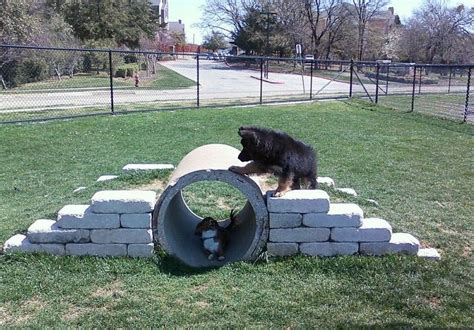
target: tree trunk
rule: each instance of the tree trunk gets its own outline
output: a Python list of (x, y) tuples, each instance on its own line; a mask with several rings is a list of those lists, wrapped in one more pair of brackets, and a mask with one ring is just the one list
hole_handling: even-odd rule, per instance
[(7, 88), (6, 84), (4, 80), (3, 75), (0, 75), (0, 81), (2, 85), (2, 89), (6, 90)]

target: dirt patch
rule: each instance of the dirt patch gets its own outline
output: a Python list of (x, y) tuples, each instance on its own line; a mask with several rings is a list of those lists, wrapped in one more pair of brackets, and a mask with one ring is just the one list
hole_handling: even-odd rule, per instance
[(121, 287), (122, 287), (122, 283), (117, 281), (100, 288), (99, 288), (90, 295), (94, 298), (102, 297), (100, 298), (119, 298), (123, 296), (124, 292)]
[[(22, 325), (26, 323), (36, 316), (41, 310), (45, 308), (46, 303), (37, 297), (33, 297), (21, 303), (20, 306), (16, 305), (14, 306), (10, 305), (6, 307), (0, 307), (0, 325), (4, 325), (9, 324), (16, 326)], [(13, 312), (20, 312), (19, 316)]]
[(147, 190), (160, 191), (160, 192), (164, 190), (166, 186), (166, 182), (163, 181), (159, 179), (155, 179), (149, 183), (139, 186), (133, 189), (143, 190)]
[(471, 253), (472, 251), (470, 246), (465, 246), (463, 250), (462, 256), (465, 257), (470, 257), (471, 255)]
[(208, 302), (200, 301), (196, 302), (195, 301), (194, 305), (199, 308), (202, 309), (208, 308), (211, 305)]

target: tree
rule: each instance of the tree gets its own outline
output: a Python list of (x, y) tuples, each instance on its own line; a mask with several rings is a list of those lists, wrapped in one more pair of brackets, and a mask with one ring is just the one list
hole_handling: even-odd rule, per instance
[(139, 45), (139, 41), (142, 36), (153, 37), (156, 26), (156, 16), (151, 9), (149, 2), (136, 0), (90, 0), (86, 2), (74, 1), (63, 5), (65, 18), (68, 23), (73, 26), (75, 35), (84, 42), (94, 40), (115, 40), (116, 44), (120, 46), (124, 45), (131, 48), (137, 48)]
[(212, 31), (211, 33), (205, 36), (203, 41), (202, 46), (213, 51), (214, 52), (218, 50), (218, 49), (222, 49), (227, 48), (228, 44), (226, 40), (225, 36), (222, 32), (216, 31)]
[(367, 26), (369, 21), (384, 7), (388, 4), (388, 0), (352, 0), (353, 8), (349, 11), (357, 23), (358, 39), (358, 43), (357, 49), (358, 51), (357, 58), (360, 62), (363, 58), (366, 41), (367, 33)]
[(304, 0), (304, 12), (311, 31), (311, 48), (315, 58), (319, 58), (320, 46), (324, 37), (331, 32), (333, 38), (334, 38), (344, 19), (342, 8), (342, 0)]
[(444, 1), (426, 0), (419, 10), (415, 11), (414, 15), (408, 21), (405, 28), (405, 32), (402, 37), (403, 41), (402, 43), (405, 56), (411, 61), (430, 63), (450, 63), (455, 62), (460, 63), (472, 61), (473, 53), (474, 36), (472, 32), (474, 27), (474, 8), (469, 9), (462, 5), (449, 8)]

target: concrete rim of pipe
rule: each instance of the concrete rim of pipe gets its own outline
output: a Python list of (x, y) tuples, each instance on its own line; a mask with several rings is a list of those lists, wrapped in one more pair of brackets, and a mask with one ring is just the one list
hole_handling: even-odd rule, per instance
[[(154, 241), (167, 252), (191, 267), (208, 267), (221, 266), (227, 263), (242, 260), (255, 260), (259, 255), (265, 246), (268, 238), (268, 213), (262, 192), (258, 184), (251, 178), (234, 173), (227, 170), (229, 166), (244, 164), (238, 160), (239, 150), (223, 144), (210, 144), (194, 149), (183, 158), (172, 174), (170, 181), (157, 202), (154, 209), (152, 223)], [(226, 183), (240, 191), (247, 200), (245, 206), (237, 213), (238, 225), (232, 230), (230, 243), (226, 249), (224, 261), (208, 260), (204, 252), (201, 239), (194, 235), (195, 226), (202, 218), (190, 210), (183, 197), (182, 190), (189, 185), (202, 181), (217, 181)]]

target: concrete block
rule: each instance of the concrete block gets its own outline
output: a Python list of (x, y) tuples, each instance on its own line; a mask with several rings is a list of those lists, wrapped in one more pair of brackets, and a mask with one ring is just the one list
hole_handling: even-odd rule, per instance
[(329, 177), (317, 177), (317, 181), (319, 185), (325, 185), (330, 187), (334, 187), (335, 185), (335, 183), (333, 179)]
[(303, 225), (311, 227), (360, 227), (362, 223), (363, 215), (363, 211), (358, 205), (351, 203), (331, 203), (328, 213), (308, 213), (303, 215)]
[(27, 236), (29, 241), (33, 243), (84, 243), (90, 241), (90, 234), (89, 230), (85, 229), (63, 229), (57, 226), (56, 221), (52, 220), (44, 219), (39, 219), (34, 222), (28, 229)]
[(268, 244), (267, 242), (267, 251), (270, 256), (289, 256), (294, 255), (298, 253), (298, 244), (296, 243), (273, 243), (269, 242)]
[(120, 219), (121, 227), (128, 228), (145, 228), (150, 229), (151, 227), (151, 213), (142, 213), (138, 214), (122, 214), (120, 215)]
[(116, 175), (103, 175), (99, 177), (96, 181), (96, 182), (100, 182), (112, 180), (118, 178), (118, 176)]
[(156, 199), (156, 193), (153, 191), (127, 190), (111, 190), (107, 191), (100, 191), (94, 194), (91, 201), (91, 211), (95, 213), (148, 213), (153, 210)]
[(441, 258), (441, 257), (438, 251), (434, 248), (423, 248), (418, 250), (417, 256), (423, 258), (433, 260), (440, 260)]
[(175, 167), (171, 164), (127, 164), (121, 169), (124, 171), (137, 171), (156, 170), (171, 170)]
[(87, 255), (94, 256), (106, 257), (113, 256), (127, 256), (127, 244), (100, 244), (88, 243), (80, 244), (74, 243), (70, 243), (66, 245), (66, 254), (68, 255), (83, 256)]
[(127, 250), (128, 248), (128, 256), (131, 257), (136, 257), (145, 258), (152, 257), (154, 254), (154, 246), (153, 242), (148, 244), (129, 244)]
[(300, 244), (300, 252), (303, 254), (313, 256), (327, 256), (325, 257), (340, 255), (352, 255), (358, 252), (359, 247), (359, 243), (351, 243), (329, 242), (322, 242), (320, 243), (304, 243)]
[(362, 226), (358, 228), (331, 228), (331, 240), (339, 242), (386, 242), (390, 241), (392, 232), (392, 228), (390, 224), (386, 221), (382, 219), (374, 218), (368, 218), (362, 220)]
[(103, 229), (91, 230), (91, 234), (90, 238), (92, 243), (108, 244), (123, 243), (138, 244), (147, 243), (145, 244), (153, 242), (152, 235), (152, 229), (132, 229), (120, 228), (118, 229)]
[(350, 188), (336, 188), (336, 190), (348, 195), (350, 195), (356, 197), (357, 197), (357, 193), (354, 189)]
[(413, 236), (409, 234), (403, 233), (395, 233), (394, 235), (393, 233), (389, 242), (380, 242), (360, 243), (359, 253), (367, 255), (380, 255), (396, 253), (400, 253), (413, 255), (417, 255), (419, 248), (420, 244), (418, 240)]
[(302, 214), (294, 213), (270, 213), (269, 216), (269, 224), (270, 228), (290, 228), (297, 227), (301, 226), (302, 222), (303, 215)]
[(299, 228), (275, 229), (270, 229), (269, 236), (269, 242), (315, 242), (328, 241), (330, 234), (330, 228), (317, 228), (301, 227)]
[(90, 205), (66, 205), (58, 212), (57, 225), (59, 228), (72, 229), (95, 229), (116, 228), (120, 228), (120, 223), (119, 214), (102, 214), (92, 213)]
[(4, 244), (3, 249), (4, 253), (13, 253), (17, 252), (24, 253), (45, 253), (55, 255), (65, 255), (65, 244), (35, 244), (30, 242), (25, 235), (17, 234), (8, 239)]
[(294, 190), (287, 192), (283, 197), (273, 197), (273, 192), (267, 192), (267, 206), (269, 212), (278, 213), (327, 213), (329, 210), (329, 196), (324, 190)]

